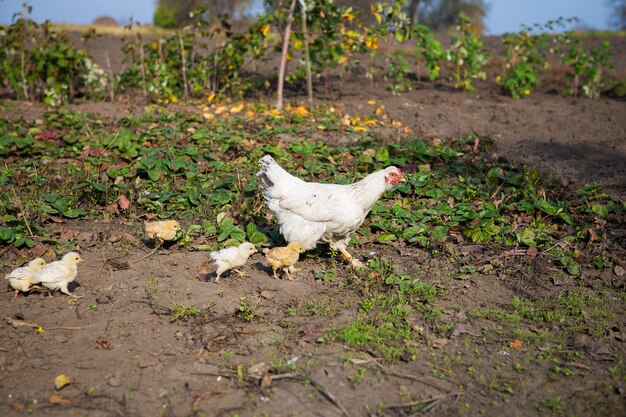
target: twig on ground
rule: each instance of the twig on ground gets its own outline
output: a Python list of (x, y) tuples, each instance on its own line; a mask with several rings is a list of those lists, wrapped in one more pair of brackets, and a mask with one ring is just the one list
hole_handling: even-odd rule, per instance
[[(426, 376), (419, 377), (414, 375), (406, 374), (394, 371), (387, 368), (381, 364), (374, 358), (371, 358), (361, 363), (366, 363), (371, 362), (375, 364), (383, 373), (400, 378), (406, 379), (426, 385), (444, 392), (449, 391), (445, 388), (440, 386), (434, 382), (430, 382), (425, 380)], [(349, 360), (354, 363), (358, 363), (353, 359)]]
[(66, 326), (60, 327), (44, 327), (32, 322), (22, 320), (14, 319), (10, 317), (6, 317), (5, 320), (8, 324), (15, 328), (22, 327), (24, 326), (34, 328), (36, 329), (41, 328), (45, 330), (79, 330), (85, 327), (64, 327)]
[(493, 260), (507, 257), (512, 256), (518, 256), (531, 255), (531, 253), (527, 250), (519, 249), (515, 249), (517, 250), (512, 250), (504, 252), (500, 254), (487, 257), (472, 263), (469, 265), (476, 265)]
[[(307, 376), (297, 373), (284, 373), (282, 374), (269, 375), (271, 381), (286, 379), (292, 379), (302, 381), (306, 381), (319, 391), (323, 396), (341, 411), (344, 416), (348, 416), (349, 415), (343, 407), (338, 402), (335, 396), (319, 382)], [(224, 370), (219, 372), (210, 371), (192, 372), (191, 375), (204, 375), (231, 378), (239, 378), (235, 371)], [(263, 377), (248, 374), (247, 377), (255, 380), (259, 383)]]
[(151, 256), (161, 247), (161, 243), (159, 243), (152, 251), (140, 258), (130, 262), (130, 264), (134, 264), (139, 262)]

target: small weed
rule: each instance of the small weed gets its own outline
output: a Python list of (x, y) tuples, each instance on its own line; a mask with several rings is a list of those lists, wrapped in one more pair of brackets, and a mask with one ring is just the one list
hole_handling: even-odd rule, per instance
[(173, 304), (170, 308), (171, 314), (172, 316), (170, 320), (171, 322), (180, 321), (187, 321), (194, 317), (200, 316), (204, 311), (198, 307), (194, 306), (185, 307), (181, 304)]
[(254, 320), (255, 316), (255, 315), (251, 309), (248, 305), (245, 297), (240, 299), (240, 304), (238, 309), (238, 313), (244, 320), (248, 322), (252, 322)]
[(553, 411), (559, 414), (563, 414), (563, 402), (560, 396), (555, 397), (547, 399), (541, 402), (537, 402), (533, 404), (536, 409), (540, 411)]

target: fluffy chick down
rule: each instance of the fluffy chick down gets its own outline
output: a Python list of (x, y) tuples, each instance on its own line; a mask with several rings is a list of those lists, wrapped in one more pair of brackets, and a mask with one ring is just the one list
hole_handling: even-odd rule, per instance
[[(216, 274), (215, 283), (219, 283), (220, 276), (225, 272), (232, 269), (243, 266), (251, 255), (257, 252), (257, 251), (254, 245), (248, 242), (245, 242), (241, 244), (242, 245), (225, 248), (221, 250), (212, 252), (209, 255), (217, 267)], [(235, 269), (235, 270), (239, 275), (243, 276), (243, 273)]]
[(76, 279), (78, 270), (78, 264), (84, 261), (77, 252), (69, 252), (63, 256), (61, 260), (53, 262), (47, 265), (33, 274), (31, 280), (33, 285), (40, 283), (46, 288), (51, 291), (58, 290), (74, 298), (82, 298), (82, 296), (76, 296), (70, 293), (68, 289), (68, 284)]
[(18, 292), (28, 292), (33, 284), (32, 281), (32, 275), (46, 266), (46, 261), (41, 258), (36, 258), (29, 262), (27, 266), (16, 268), (11, 272), (4, 276), (9, 284), (15, 291), (15, 295), (13, 299), (17, 298)]
[(302, 245), (296, 242), (291, 242), (285, 247), (277, 247), (264, 251), (267, 259), (273, 271), (273, 278), (278, 279), (276, 272), (279, 268), (282, 268), (284, 273), (288, 280), (294, 280), (290, 273), (296, 273), (294, 266), (299, 259), (299, 255), (305, 251)]
[(147, 238), (158, 241), (160, 243), (166, 241), (170, 241), (175, 239), (178, 231), (182, 229), (180, 225), (177, 220), (164, 220), (166, 221), (144, 222), (144, 231)]

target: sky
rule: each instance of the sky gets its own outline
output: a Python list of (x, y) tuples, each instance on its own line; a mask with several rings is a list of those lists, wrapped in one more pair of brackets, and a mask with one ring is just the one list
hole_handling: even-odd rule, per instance
[[(521, 24), (545, 23), (549, 20), (561, 17), (567, 18), (575, 16), (581, 19), (583, 25), (588, 28), (599, 29), (607, 29), (611, 11), (606, 0), (486, 0), (490, 5), (486, 19), (486, 33), (495, 35), (519, 30)], [(95, 18), (102, 16), (109, 16), (124, 24), (128, 23), (130, 17), (141, 23), (151, 23), (157, 0), (29, 0), (28, 2), (33, 8), (31, 18), (39, 23), (47, 19), (57, 23), (87, 24), (92, 22)], [(21, 5), (26, 0), (0, 0), (0, 23), (10, 23), (13, 14), (21, 10)], [(258, 5), (262, 0), (256, 0), (258, 9)]]

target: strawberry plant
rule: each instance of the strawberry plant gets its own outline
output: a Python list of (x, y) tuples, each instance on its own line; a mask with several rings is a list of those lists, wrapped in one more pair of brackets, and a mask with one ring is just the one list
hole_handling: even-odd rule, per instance
[(433, 37), (429, 28), (423, 25), (416, 24), (413, 28), (412, 35), (416, 40), (416, 44), (419, 55), (422, 57), (425, 66), (428, 72), (429, 79), (433, 81), (439, 77), (440, 69), (440, 63), (443, 53), (440, 42)]
[(447, 61), (452, 64), (452, 74), (451, 78), (454, 82), (455, 88), (462, 88), (469, 91), (476, 92), (476, 90), (472, 83), (473, 79), (486, 79), (486, 74), (482, 69), (487, 62), (489, 56), (484, 47), (483, 43), (472, 31), (472, 21), (463, 13), (459, 14), (460, 23), (456, 27), (457, 33), (453, 34), (452, 44), (445, 54)]
[[(545, 33), (535, 34), (531, 33), (533, 28), (522, 26), (521, 30), (516, 33), (508, 33), (503, 36), (503, 41), (505, 48), (505, 58), (503, 72), (497, 77), (496, 81), (501, 84), (506, 93), (517, 99), (530, 94), (537, 86), (540, 82), (539, 75), (547, 68), (546, 56), (548, 52), (548, 48), (549, 36)], [(533, 27), (538, 30), (549, 29), (549, 26), (543, 27), (536, 25)]]
[(582, 93), (587, 97), (593, 99), (597, 99), (607, 84), (605, 73), (606, 70), (613, 68), (612, 61), (612, 56), (609, 42), (605, 41), (601, 42), (600, 46), (595, 48), (591, 48), (582, 39), (575, 36), (570, 32), (566, 32), (563, 36), (563, 41), (565, 49), (563, 52), (563, 62), (569, 66), (569, 70), (567, 76), (570, 81), (570, 86), (564, 93), (577, 97)]
[(72, 101), (78, 94), (88, 94), (91, 98), (100, 99), (106, 97), (107, 79), (103, 70), (97, 66), (86, 52), (75, 48), (66, 34), (51, 30), (48, 22), (37, 24), (26, 15), (31, 11), (30, 6), (25, 13), (19, 13), (14, 16), (14, 22), (10, 25), (0, 28), (0, 82), (10, 89), (18, 98), (45, 102), (48, 106), (57, 106)]

